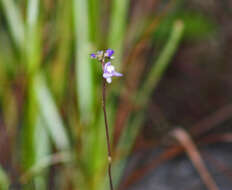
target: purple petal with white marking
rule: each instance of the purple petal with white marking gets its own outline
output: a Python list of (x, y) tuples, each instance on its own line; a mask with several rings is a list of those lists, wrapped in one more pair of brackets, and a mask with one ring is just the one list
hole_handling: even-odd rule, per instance
[(112, 77), (112, 74), (104, 72), (103, 75), (104, 78), (107, 78)]
[(104, 72), (107, 71), (107, 67), (111, 66), (111, 62), (107, 62), (106, 64), (105, 62), (104, 68)]

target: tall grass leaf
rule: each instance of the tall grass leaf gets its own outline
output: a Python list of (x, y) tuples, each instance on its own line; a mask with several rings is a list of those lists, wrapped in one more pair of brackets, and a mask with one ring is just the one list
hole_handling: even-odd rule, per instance
[(3, 10), (4, 10), (11, 34), (15, 43), (18, 48), (22, 50), (24, 41), (24, 24), (20, 10), (16, 5), (15, 1), (11, 0), (1, 0), (0, 2), (1, 2), (3, 6)]
[(45, 156), (39, 160), (25, 173), (21, 176), (20, 181), (22, 181), (24, 183), (31, 179), (33, 177), (41, 173), (48, 168), (53, 165), (63, 163), (68, 163), (72, 162), (73, 158), (72, 154), (70, 154), (70, 152), (63, 151), (65, 152), (60, 152), (53, 154), (52, 154)]
[[(34, 139), (35, 142), (34, 143), (36, 148), (35, 153), (35, 163), (32, 167), (38, 163), (48, 155), (49, 155), (51, 147), (50, 143), (46, 129), (45, 124), (40, 115), (39, 117), (38, 115), (35, 128)], [(38, 190), (46, 190), (47, 188), (47, 182), (48, 174), (48, 170), (43, 170), (43, 171), (38, 174), (40, 175), (36, 175), (34, 179), (35, 183), (35, 189)]]
[(90, 121), (93, 116), (93, 112), (94, 94), (95, 94), (94, 89), (93, 73), (92, 71), (93, 67), (89, 59), (91, 51), (90, 46), (89, 32), (88, 11), (88, 1), (78, 0), (73, 0), (73, 6), (74, 24), (75, 28), (76, 46), (76, 85), (80, 115), (82, 121), (86, 122)]
[(30, 0), (28, 1), (27, 10), (27, 16), (26, 29), (25, 52), (27, 66), (27, 69), (28, 73), (32, 73), (36, 71), (40, 62), (41, 54), (41, 49), (40, 45), (41, 41), (41, 34), (39, 22), (39, 0)]
[[(13, 50), (13, 45), (10, 40), (10, 37), (6, 31), (3, 31), (5, 30), (1, 28), (0, 31), (0, 58), (1, 76), (4, 72), (5, 75), (12, 74), (12, 75), (14, 74), (16, 69), (15, 68), (15, 64), (17, 64), (18, 59)], [(1, 26), (1, 21), (0, 24)]]
[[(36, 158), (36, 148), (34, 143), (35, 131), (36, 120), (38, 115), (37, 104), (34, 91), (35, 88), (34, 83), (34, 78), (30, 76), (28, 80), (28, 91), (27, 98), (28, 104), (27, 106), (25, 122), (22, 131), (22, 165), (25, 170), (29, 169), (35, 162)], [(38, 25), (38, 18), (39, 0), (27, 0), (27, 24), (25, 27), (25, 31), (27, 39), (25, 41), (24, 48), (26, 45), (26, 49), (22, 49), (21, 53), (24, 54), (26, 59), (24, 61), (26, 69), (30, 70), (29, 69), (30, 65), (34, 65), (39, 63), (39, 59), (37, 58), (41, 56), (40, 50), (37, 46), (37, 41), (39, 41), (38, 34), (36, 30)], [(30, 188), (32, 187), (27, 187)]]
[(63, 162), (67, 162), (71, 160), (71, 156), (69, 152), (61, 152), (54, 154), (50, 154), (51, 152), (51, 145), (48, 133), (47, 134), (47, 129), (46, 124), (44, 120), (41, 115), (38, 115), (36, 122), (34, 137), (34, 142), (36, 149), (35, 155), (36, 158), (34, 164), (22, 175), (20, 179), (23, 183), (27, 183), (30, 179), (34, 177), (35, 183), (35, 187), (39, 190), (46, 189), (47, 179), (48, 172), (47, 170), (51, 165)]
[[(120, 152), (124, 152), (128, 153), (124, 156), (127, 156), (131, 148), (143, 122), (145, 118), (145, 112), (146, 104), (151, 94), (154, 90), (164, 73), (178, 47), (180, 43), (181, 38), (183, 35), (184, 24), (180, 21), (176, 21), (173, 27), (172, 32), (168, 41), (157, 60), (152, 67), (150, 72), (148, 73), (143, 85), (139, 92), (137, 102), (142, 103), (141, 110), (135, 113), (132, 118), (128, 121), (128, 125), (124, 130), (117, 147), (117, 151), (120, 155)], [(118, 183), (124, 167), (125, 163), (126, 163), (124, 158), (115, 164), (116, 171), (115, 175), (116, 179), (116, 183)]]
[(35, 148), (34, 141), (35, 125), (35, 121), (37, 117), (37, 107), (35, 98), (33, 90), (33, 86), (30, 82), (29, 87), (27, 94), (27, 102), (24, 121), (22, 129), (20, 132), (21, 132), (21, 139), (22, 143), (20, 149), (21, 147), (21, 158), (22, 168), (25, 170), (29, 169), (34, 163), (35, 161)]
[(99, 42), (100, 39), (99, 38), (100, 26), (99, 28), (100, 20), (100, 9), (101, 11), (100, 1), (98, 0), (88, 0), (89, 4), (88, 2), (89, 7), (88, 5), (89, 11), (89, 21), (90, 25), (89, 23), (90, 33), (90, 38), (92, 42)]
[(36, 96), (37, 103), (43, 119), (46, 124), (47, 128), (48, 131), (53, 141), (58, 149), (61, 150), (69, 149), (70, 148), (70, 144), (66, 130), (61, 117), (57, 109), (56, 105), (48, 88), (44, 77), (42, 74), (38, 74), (35, 78), (35, 88), (34, 88)]
[(71, 20), (72, 16), (70, 9), (71, 9), (71, 3), (68, 1), (64, 1), (66, 2), (61, 1), (57, 9), (57, 16), (55, 25), (57, 33), (58, 42), (57, 43), (57, 50), (56, 57), (53, 62), (54, 63), (50, 64), (50, 68), (49, 72), (51, 76), (52, 80), (51, 82), (52, 86), (52, 92), (53, 90), (55, 96), (58, 103), (59, 103), (64, 99), (62, 99), (65, 94), (65, 90), (68, 85), (67, 82), (68, 71), (70, 67), (70, 61), (72, 46), (72, 37), (73, 39), (71, 23), (72, 24)]
[(155, 39), (157, 44), (158, 43), (163, 44), (166, 40), (169, 34), (172, 27), (172, 23), (176, 20), (178, 19), (182, 20), (185, 24), (185, 31), (183, 37), (184, 39), (191, 40), (201, 40), (209, 37), (216, 34), (218, 30), (218, 26), (217, 24), (213, 22), (213, 20), (206, 15), (201, 14), (203, 13), (197, 12), (193, 12), (189, 10), (176, 9), (174, 13), (163, 18), (156, 30), (154, 35), (154, 39)]
[[(102, 185), (103, 184), (101, 184), (105, 177), (103, 172), (106, 171), (107, 163), (108, 162), (107, 157), (107, 148), (106, 133), (105, 129), (104, 116), (102, 112), (99, 116), (98, 121), (94, 127), (95, 128), (91, 140), (92, 140), (89, 149), (91, 149), (91, 151), (90, 155), (92, 155), (92, 156), (89, 160), (89, 165), (91, 169), (92, 173), (94, 177), (94, 181), (95, 185), (93, 186), (98, 187)], [(109, 133), (111, 137), (114, 118), (114, 115), (113, 102), (108, 100), (106, 106), (108, 123), (109, 127)], [(104, 175), (99, 175), (99, 173), (103, 174)], [(110, 137), (110, 141), (112, 138)]]
[(141, 88), (138, 96), (139, 100), (143, 101), (147, 101), (152, 92), (162, 77), (176, 51), (180, 42), (183, 33), (184, 25), (182, 21), (176, 21), (169, 39), (163, 50), (157, 60), (152, 67), (150, 71), (147, 75), (145, 80), (144, 83)]
[(115, 50), (115, 55), (117, 58), (117, 65), (120, 65), (121, 61), (122, 54), (123, 50), (123, 42), (125, 35), (126, 25), (128, 20), (127, 16), (129, 7), (130, 0), (114, 0), (112, 1), (111, 12), (112, 12), (110, 20), (110, 27), (109, 31), (108, 44), (109, 48), (111, 48)]

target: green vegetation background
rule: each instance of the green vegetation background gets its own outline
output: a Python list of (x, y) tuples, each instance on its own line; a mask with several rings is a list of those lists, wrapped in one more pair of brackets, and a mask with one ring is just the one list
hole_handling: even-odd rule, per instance
[[(128, 73), (133, 66), (133, 58), (127, 61), (130, 56), (136, 59), (136, 46), (144, 39), (148, 41), (149, 46), (155, 44), (159, 51), (149, 55), (149, 69), (140, 80), (138, 88), (130, 95), (130, 101), (135, 103), (138, 109), (129, 113), (124, 123), (118, 144), (114, 147), (113, 174), (115, 186), (119, 183), (127, 157), (145, 118), (145, 110), (151, 95), (164, 73), (173, 56), (178, 49), (181, 39), (200, 40), (215, 32), (216, 26), (210, 19), (199, 13), (184, 9), (183, 1), (161, 2), (165, 6), (172, 3), (171, 8), (167, 11), (161, 8), (160, 12), (141, 15), (134, 23), (130, 12), (133, 7), (133, 2), (128, 0), (114, 0), (110, 1), (92, 0), (0, 0), (0, 110), (1, 126), (4, 131), (0, 136), (8, 135), (8, 142), (6, 142), (11, 159), (0, 167), (0, 189), (6, 189), (11, 185), (19, 183), (23, 189), (47, 190), (51, 185), (53, 189), (62, 189), (99, 190), (108, 188), (106, 143), (101, 103), (101, 68), (95, 60), (91, 60), (89, 54), (101, 49), (112, 48), (116, 51), (114, 64), (118, 70), (124, 72), (124, 77), (113, 81), (112, 85), (108, 85), (107, 111), (111, 128), (111, 139), (114, 139), (114, 125), (119, 103), (119, 96), (126, 90), (126, 81), (130, 80)], [(147, 29), (154, 20), (158, 20), (156, 26), (147, 34)], [(13, 168), (12, 172), (6, 168)]]

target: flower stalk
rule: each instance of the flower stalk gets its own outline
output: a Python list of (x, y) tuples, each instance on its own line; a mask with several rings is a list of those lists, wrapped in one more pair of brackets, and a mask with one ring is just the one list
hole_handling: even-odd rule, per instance
[(112, 82), (112, 77), (120, 77), (123, 75), (120, 73), (116, 72), (114, 66), (110, 64), (112, 63), (110, 61), (106, 62), (104, 61), (106, 60), (110, 60), (114, 59), (113, 54), (114, 54), (114, 50), (110, 49), (105, 50), (107, 51), (98, 51), (96, 54), (94, 53), (89, 56), (93, 59), (97, 59), (101, 64), (103, 72), (102, 91), (102, 105), (104, 116), (105, 128), (107, 145), (108, 155), (108, 173), (110, 186), (110, 190), (111, 190), (115, 189), (113, 188), (112, 171), (111, 172), (112, 164), (112, 154), (110, 140), (109, 129), (107, 117), (106, 108), (106, 84)]
[(110, 190), (113, 190), (113, 184), (111, 168), (112, 162), (112, 155), (110, 142), (109, 131), (107, 116), (106, 111), (106, 80), (103, 80), (102, 83), (103, 83), (102, 88), (102, 106), (104, 114), (105, 127), (106, 135), (107, 144), (108, 154), (108, 171), (110, 186)]

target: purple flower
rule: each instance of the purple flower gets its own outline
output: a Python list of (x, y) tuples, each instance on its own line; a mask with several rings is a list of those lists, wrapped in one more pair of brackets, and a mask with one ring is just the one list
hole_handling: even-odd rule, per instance
[(112, 82), (112, 78), (113, 76), (118, 77), (124, 76), (120, 73), (116, 72), (114, 67), (115, 66), (111, 65), (111, 62), (107, 62), (106, 64), (105, 62), (103, 73), (103, 78), (105, 78), (108, 83), (111, 83)]
[(96, 59), (97, 57), (97, 55), (93, 53), (89, 56), (93, 59)]
[(110, 49), (107, 49), (105, 53), (106, 58), (107, 57), (111, 57), (114, 53), (114, 50)]

